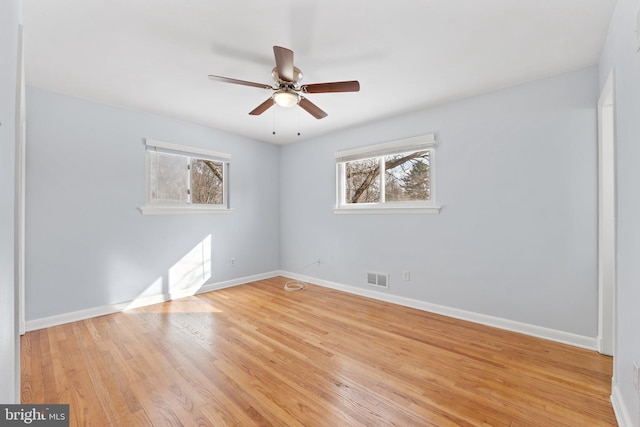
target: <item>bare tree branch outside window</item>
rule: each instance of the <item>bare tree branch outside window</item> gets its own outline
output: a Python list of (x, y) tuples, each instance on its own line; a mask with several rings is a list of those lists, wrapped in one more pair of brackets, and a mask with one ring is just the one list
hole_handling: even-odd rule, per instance
[(209, 160), (191, 158), (191, 190), (192, 204), (223, 204), (223, 163)]
[(430, 200), (430, 152), (427, 150), (353, 161), (345, 163), (346, 193), (346, 203), (376, 203), (381, 202), (381, 184), (380, 180), (381, 162), (383, 162), (384, 176), (384, 202), (422, 201)]
[(153, 153), (149, 171), (149, 182), (150, 198), (154, 203), (169, 204), (189, 204), (222, 205), (224, 201), (224, 166), (222, 162), (166, 153)]

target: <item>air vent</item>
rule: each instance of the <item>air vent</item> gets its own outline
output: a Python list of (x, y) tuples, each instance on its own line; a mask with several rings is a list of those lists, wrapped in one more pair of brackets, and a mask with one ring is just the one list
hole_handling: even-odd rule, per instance
[(371, 285), (386, 288), (388, 288), (388, 274), (377, 273), (373, 272), (368, 272), (367, 275), (367, 283)]

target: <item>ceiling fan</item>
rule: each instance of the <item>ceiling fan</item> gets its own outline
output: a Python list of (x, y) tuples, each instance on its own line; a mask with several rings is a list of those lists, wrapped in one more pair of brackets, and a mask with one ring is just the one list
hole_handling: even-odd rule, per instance
[(299, 85), (303, 75), (300, 70), (293, 65), (293, 51), (279, 46), (273, 46), (276, 65), (272, 71), (273, 84), (269, 85), (213, 75), (207, 76), (212, 80), (273, 90), (273, 95), (249, 113), (251, 115), (260, 115), (275, 104), (287, 108), (298, 105), (317, 119), (321, 119), (327, 116), (325, 112), (301, 94), (314, 93), (347, 92), (357, 92), (360, 88), (359, 82), (355, 80), (351, 81), (320, 83)]

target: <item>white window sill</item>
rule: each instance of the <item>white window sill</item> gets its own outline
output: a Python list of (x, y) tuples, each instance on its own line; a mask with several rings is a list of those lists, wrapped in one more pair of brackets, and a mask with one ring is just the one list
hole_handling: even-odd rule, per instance
[(223, 214), (233, 214), (236, 210), (217, 207), (193, 206), (160, 206), (146, 205), (148, 206), (139, 207), (140, 212), (145, 215), (179, 214), (210, 214), (214, 215)]
[(441, 207), (439, 206), (429, 206), (427, 207), (342, 207), (333, 209), (334, 214), (439, 214)]

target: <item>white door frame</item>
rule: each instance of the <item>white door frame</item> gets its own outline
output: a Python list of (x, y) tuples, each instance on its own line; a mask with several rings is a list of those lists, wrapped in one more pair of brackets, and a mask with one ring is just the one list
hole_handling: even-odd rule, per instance
[(24, 66), (23, 25), (20, 23), (18, 35), (18, 63), (16, 97), (16, 123), (15, 130), (16, 134), (15, 149), (15, 235), (14, 257), (15, 263), (15, 288), (17, 304), (16, 310), (19, 335), (25, 334), (25, 191), (26, 137), (25, 79)]
[(609, 75), (598, 101), (598, 243), (598, 298), (599, 302), (598, 319), (598, 349), (600, 353), (613, 356), (615, 352), (616, 308), (616, 295), (617, 291), (616, 280), (617, 211), (616, 206), (616, 165), (615, 152), (614, 69)]

